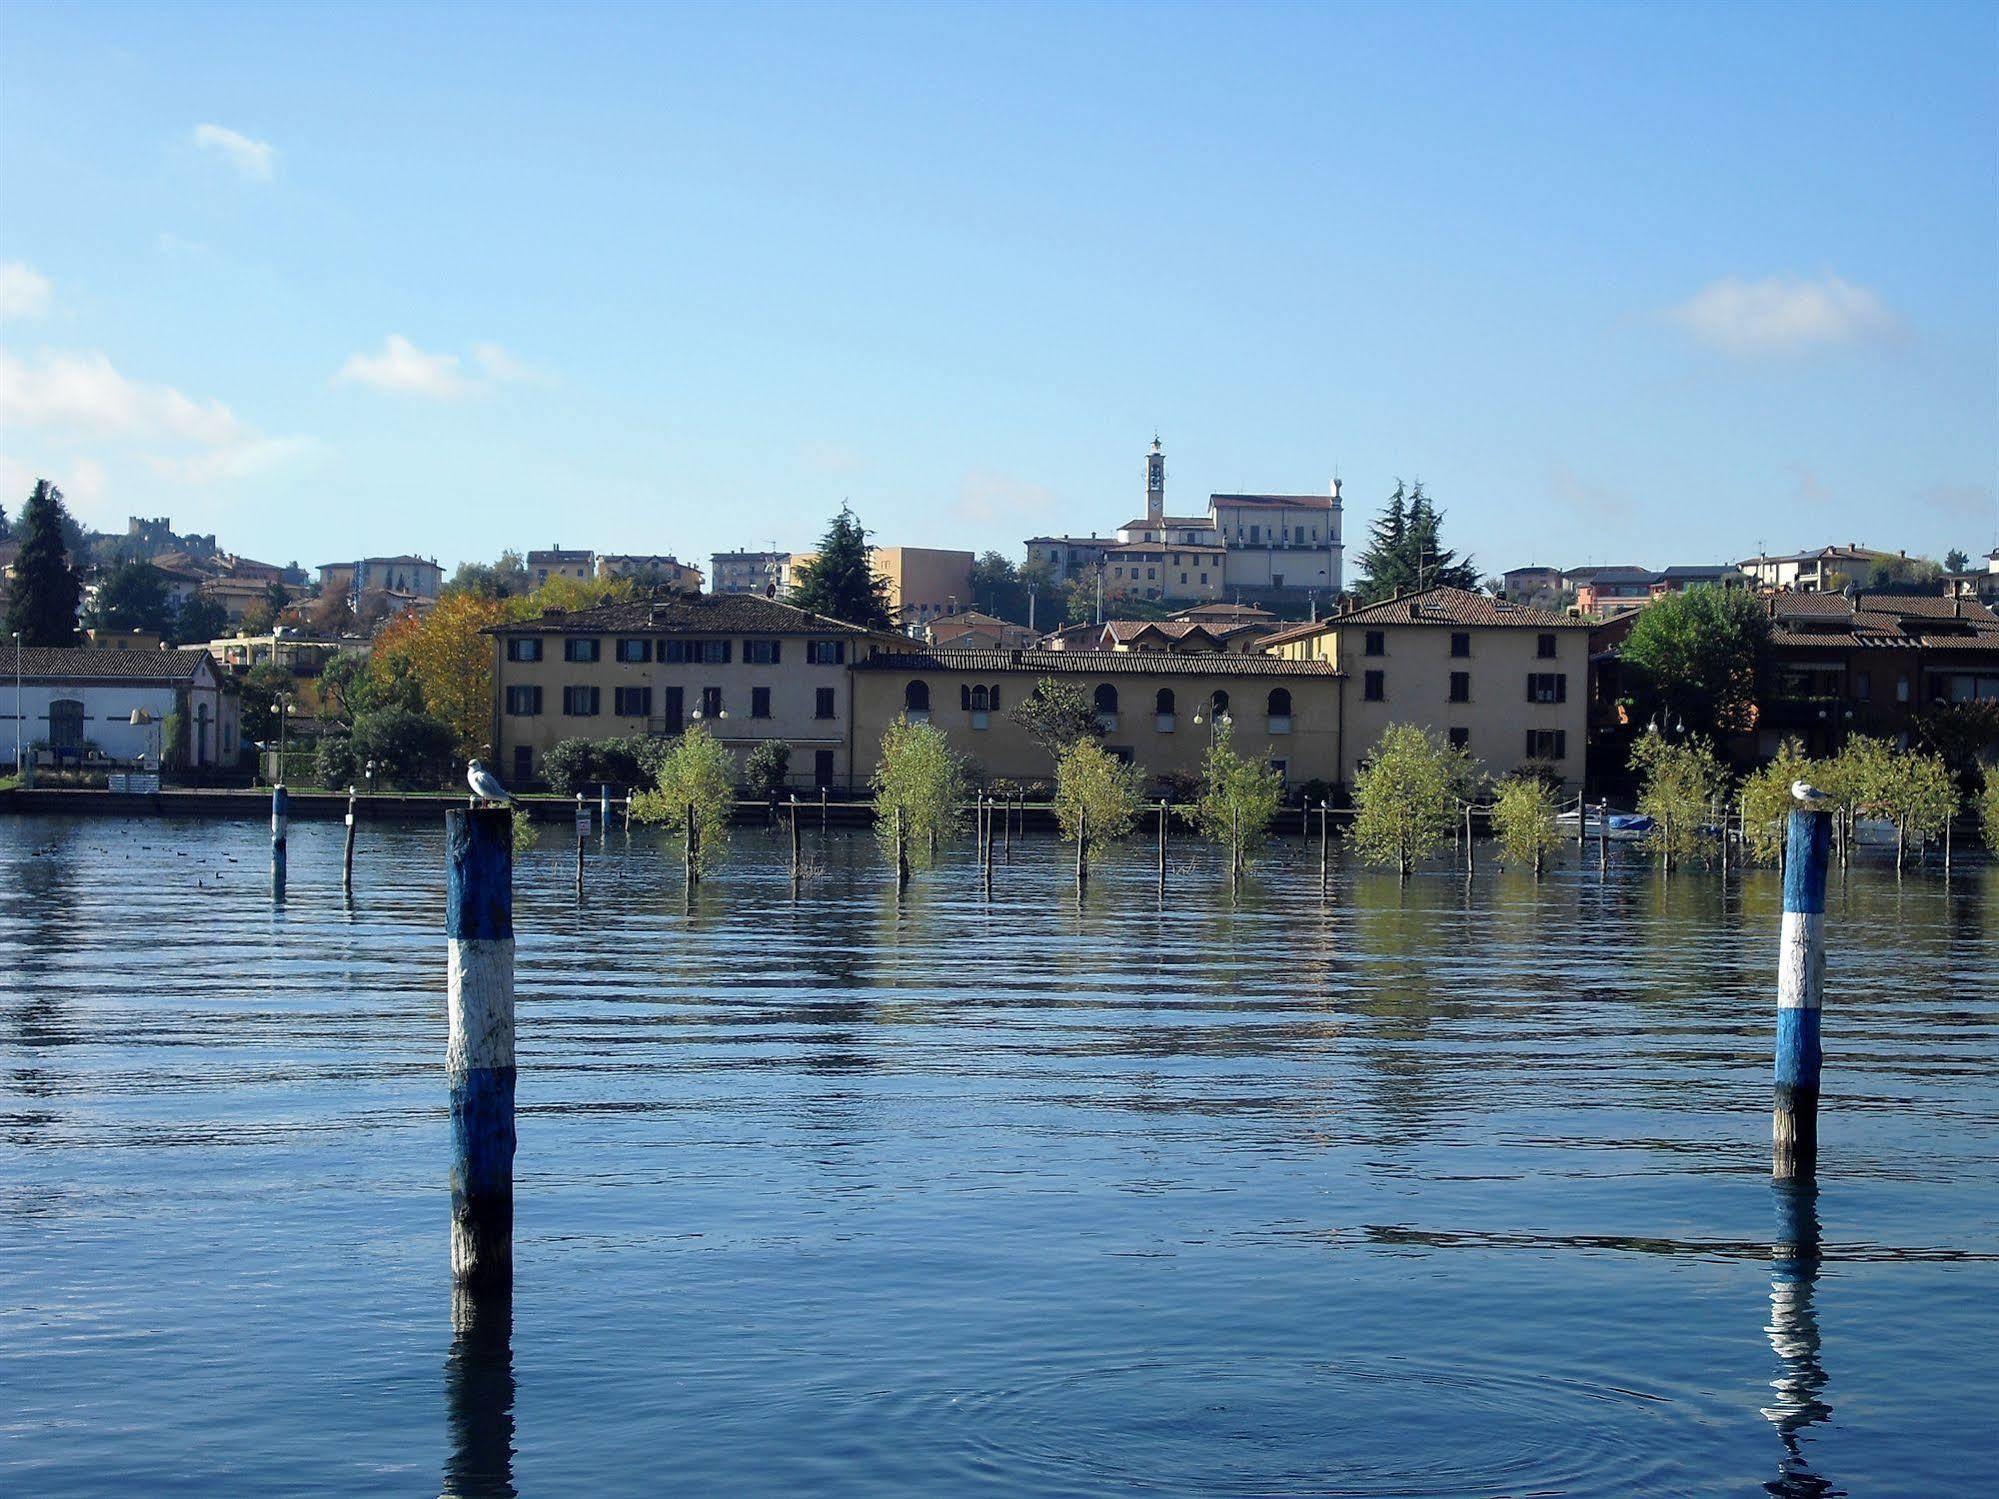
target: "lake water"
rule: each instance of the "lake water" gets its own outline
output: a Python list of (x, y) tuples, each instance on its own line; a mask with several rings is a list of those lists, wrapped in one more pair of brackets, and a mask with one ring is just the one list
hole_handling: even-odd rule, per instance
[(0, 1481), (8, 1494), (639, 1494), (659, 1491), (1591, 1495), (1992, 1493), (1999, 1282), (1999, 869), (1833, 875), (1821, 1167), (1816, 1192), (1787, 1196), (1767, 1176), (1778, 881), (1770, 872), (1660, 879), (1644, 867), (1422, 875), (1407, 883), (1338, 863), (1329, 902), (1294, 841), (1257, 866), (1233, 905), (1215, 859), (1179, 846), (1163, 910), (1144, 843), (1100, 868), (1079, 908), (1066, 847), (1020, 838), (988, 902), (964, 848), (898, 898), (867, 835), (808, 836), (816, 872), (794, 899), (779, 838), (749, 829), (688, 907), (671, 844), (595, 839), (580, 906), (560, 833), (517, 866), (520, 1104), (513, 1301), (455, 1308), (449, 1280), (441, 828), (362, 827), (357, 902), (341, 901), (338, 825), (295, 825), (287, 900), (271, 901), (263, 825), (14, 818), (0, 820)]

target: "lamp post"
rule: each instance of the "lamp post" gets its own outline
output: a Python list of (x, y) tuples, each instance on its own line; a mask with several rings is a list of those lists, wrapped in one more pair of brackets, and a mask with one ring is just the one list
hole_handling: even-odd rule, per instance
[[(156, 731), (147, 735), (149, 743), (157, 738), (157, 727), (161, 721), (158, 715), (143, 707), (139, 707), (132, 710), (128, 721), (131, 726), (147, 728)], [(162, 756), (161, 750), (155, 746), (152, 757), (154, 771), (159, 769)], [(145, 756), (142, 748), (142, 765)]]
[(366, 763), (366, 774), (371, 797), (375, 791), (375, 781), (377, 766), (376, 761), (371, 758)]
[(22, 633), (18, 630), (13, 632), (13, 638), (16, 649), (15, 740), (15, 774), (25, 779), (26, 774), (23, 758), (22, 724), (23, 720), (22, 673)]

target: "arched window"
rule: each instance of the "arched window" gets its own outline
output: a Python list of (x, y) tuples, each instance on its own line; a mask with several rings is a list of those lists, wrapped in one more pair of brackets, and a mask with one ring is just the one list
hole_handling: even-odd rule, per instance
[(1173, 690), (1162, 688), (1157, 692), (1156, 697), (1155, 712), (1160, 715), (1172, 715), (1175, 710), (1175, 699)]
[(905, 685), (905, 713), (913, 718), (917, 715), (923, 715), (926, 719), (930, 709), (930, 696), (928, 684), (920, 679), (913, 679)]
[(1001, 706), (1000, 691), (1000, 686), (996, 683), (988, 687), (988, 705), (992, 711), (999, 711)]
[(989, 709), (989, 695), (987, 687), (983, 685), (966, 687), (967, 706), (971, 711), (984, 712)]
[(1118, 710), (1117, 692), (1113, 684), (1103, 683), (1096, 687), (1094, 695), (1094, 708), (1097, 713), (1114, 715)]
[(58, 699), (51, 702), (49, 710), (49, 745), (54, 751), (80, 751), (83, 742), (84, 706), (80, 700)]
[(1271, 691), (1268, 698), (1267, 711), (1270, 716), (1288, 718), (1292, 712), (1292, 699), (1288, 690), (1280, 687)]
[(1218, 718), (1229, 714), (1229, 697), (1226, 691), (1218, 690), (1211, 695), (1210, 709), (1211, 717)]

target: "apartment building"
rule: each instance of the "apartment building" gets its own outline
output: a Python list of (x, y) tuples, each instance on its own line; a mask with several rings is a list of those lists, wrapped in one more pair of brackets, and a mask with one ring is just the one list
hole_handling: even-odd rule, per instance
[(791, 782), (798, 787), (851, 785), (855, 728), (848, 665), (873, 637), (856, 627), (750, 594), (659, 594), (645, 600), (608, 604), (488, 627), (495, 649), (495, 696), (492, 727), (493, 762), (513, 785), (538, 780), (547, 751), (564, 739), (678, 734), (690, 723), (701, 722), (741, 760), (764, 741), (777, 740), (791, 747)]
[(872, 775), (882, 734), (897, 720), (928, 722), (945, 733), (955, 751), (970, 758), (980, 776), (1022, 782), (1053, 781), (1054, 759), (1009, 716), (1044, 677), (1073, 682), (1089, 692), (1108, 751), (1144, 770), (1150, 791), (1169, 778), (1196, 775), (1217, 731), (1229, 729), (1239, 752), (1265, 759), (1292, 786), (1333, 776), (1339, 741), (1339, 673), (1325, 662), (1252, 656), (1046, 651), (900, 651), (884, 648), (856, 662), (852, 670), (858, 738), (857, 785)]
[(887, 582), (891, 616), (905, 632), (918, 636), (930, 622), (964, 609), (972, 600), (971, 570), (975, 559), (970, 551), (898, 546), (870, 548), (870, 561), (873, 571)]
[(1590, 627), (1589, 622), (1455, 588), (1436, 587), (1278, 631), (1260, 641), (1262, 651), (1283, 660), (1322, 663), (1341, 672), (1346, 682), (1336, 780), (1350, 788), (1358, 765), (1391, 724), (1418, 724), (1466, 750), (1494, 775), (1531, 765), (1552, 767), (1573, 792), (1585, 782)]
[(553, 578), (566, 578), (578, 581), (589, 581), (596, 573), (595, 553), (588, 549), (563, 549), (559, 545), (549, 549), (529, 550), (525, 562), (531, 588), (538, 587)]
[(794, 559), (793, 553), (781, 551), (738, 551), (711, 554), (712, 591), (716, 594), (752, 594), (783, 598), (789, 594), (800, 559)]
[(597, 557), (597, 575), (603, 579), (638, 578), (654, 586), (681, 592), (700, 593), (703, 586), (703, 575), (698, 567), (682, 563), (672, 554), (604, 554)]

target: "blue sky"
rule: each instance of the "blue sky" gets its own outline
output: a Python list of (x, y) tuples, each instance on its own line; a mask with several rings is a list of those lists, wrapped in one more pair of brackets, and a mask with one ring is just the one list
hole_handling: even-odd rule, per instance
[(1988, 6), (1129, 6), (650, 8), (11, 5), (0, 10), (0, 490), (11, 515), (33, 475), (54, 476), (93, 525), (154, 513), (280, 562), (413, 550), (446, 562), (549, 543), (705, 557), (723, 546), (808, 546), (844, 498), (884, 542), (1019, 550), (1027, 534), (1111, 529), (1141, 507), (1143, 449), (1163, 435), (1172, 509), (1198, 509), (1212, 490), (1320, 491), (1337, 467), (1355, 541), (1396, 477), (1420, 478), (1448, 509), (1447, 536), (1490, 570), (1530, 563), (1705, 561), (1846, 540), (1935, 554), (1999, 539), (1999, 13)]

